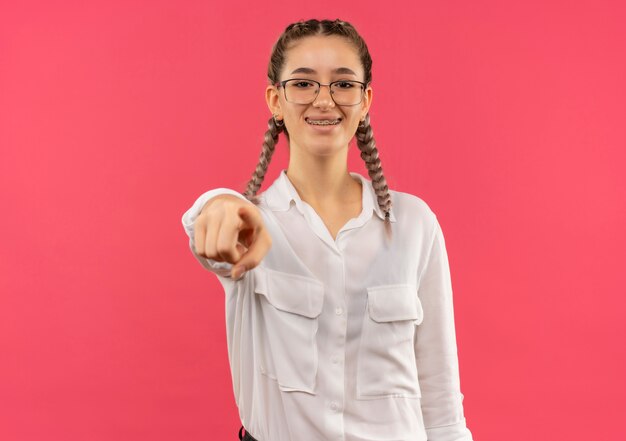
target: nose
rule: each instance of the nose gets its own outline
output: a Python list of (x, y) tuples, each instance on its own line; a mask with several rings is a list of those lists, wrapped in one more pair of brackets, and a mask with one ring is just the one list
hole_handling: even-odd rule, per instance
[(313, 103), (314, 106), (319, 107), (333, 107), (335, 104), (332, 98), (330, 89), (330, 85), (322, 85)]

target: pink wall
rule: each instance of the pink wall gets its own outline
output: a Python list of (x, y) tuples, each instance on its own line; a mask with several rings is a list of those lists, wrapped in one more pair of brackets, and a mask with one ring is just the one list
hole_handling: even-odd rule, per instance
[[(626, 104), (626, 10), (622, 1), (339, 2), (275, 2), (250, 5), (240, 0), (224, 2), (195, 1), (3, 2), (0, 6), (0, 303), (0, 440), (235, 440), (239, 425), (226, 354), (223, 293), (217, 280), (194, 260), (180, 222), (182, 214), (203, 190), (224, 186), (242, 190), (256, 163), (269, 114), (263, 95), (270, 47), (288, 22), (303, 18), (340, 18), (352, 22), (367, 40), (374, 60), (372, 122), (389, 186), (422, 197), (438, 215), (446, 236), (453, 280), (461, 375), (467, 421), (477, 441), (618, 439), (626, 430), (625, 286), (626, 234)], [(271, 182), (288, 161), (282, 140), (265, 181)], [(351, 169), (366, 174), (354, 146), (350, 158)]]

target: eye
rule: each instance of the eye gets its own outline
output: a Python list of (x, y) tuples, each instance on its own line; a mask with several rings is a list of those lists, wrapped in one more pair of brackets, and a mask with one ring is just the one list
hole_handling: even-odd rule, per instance
[(355, 87), (353, 83), (348, 81), (342, 81), (336, 83), (337, 87), (338, 87), (342, 89), (347, 89)]
[(303, 80), (299, 80), (301, 81), (293, 82), (293, 85), (297, 88), (302, 88), (313, 87), (314, 85), (314, 83), (307, 81)]

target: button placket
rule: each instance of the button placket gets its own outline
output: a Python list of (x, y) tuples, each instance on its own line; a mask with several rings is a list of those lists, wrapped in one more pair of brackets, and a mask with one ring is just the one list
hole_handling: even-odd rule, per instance
[[(334, 307), (330, 308), (329, 329), (333, 337), (327, 348), (327, 361), (329, 369), (333, 372), (329, 381), (330, 392), (327, 398), (326, 407), (336, 427), (341, 427), (343, 423), (342, 411), (345, 398), (345, 375), (343, 358), (345, 353), (347, 325), (345, 303), (345, 267), (344, 254), (340, 253), (332, 257), (329, 267), (332, 274), (328, 274), (333, 287), (330, 291), (333, 295)], [(341, 248), (341, 240), (339, 240), (339, 248)], [(336, 435), (342, 435), (339, 431)]]

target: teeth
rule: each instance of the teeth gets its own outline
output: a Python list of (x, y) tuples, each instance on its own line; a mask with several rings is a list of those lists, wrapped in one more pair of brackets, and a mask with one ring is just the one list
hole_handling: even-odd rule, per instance
[(340, 119), (330, 120), (313, 120), (307, 119), (307, 123), (314, 125), (335, 125), (339, 123), (340, 121)]

